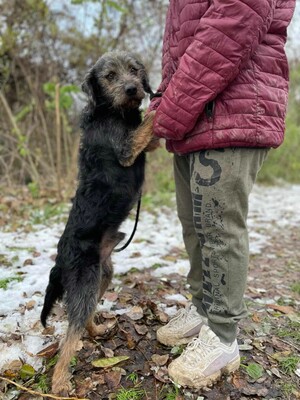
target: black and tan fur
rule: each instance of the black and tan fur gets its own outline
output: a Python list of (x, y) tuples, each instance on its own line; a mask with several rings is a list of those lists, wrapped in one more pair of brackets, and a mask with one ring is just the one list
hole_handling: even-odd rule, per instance
[(66, 305), (69, 323), (66, 337), (61, 347), (59, 359), (55, 368), (52, 383), (52, 392), (65, 395), (71, 390), (69, 370), (69, 363), (76, 350), (78, 342), (86, 328), (91, 336), (101, 335), (102, 329), (94, 323), (94, 315), (97, 303), (104, 293), (112, 279), (113, 269), (110, 255), (113, 249), (125, 236), (118, 228), (127, 217), (138, 199), (144, 179), (145, 154), (143, 150), (147, 147), (153, 149), (152, 132), (153, 114), (149, 115), (142, 124), (139, 107), (146, 92), (151, 93), (145, 68), (134, 56), (123, 52), (112, 52), (102, 56), (88, 73), (81, 88), (88, 96), (88, 103), (81, 116), (82, 134), (79, 153), (79, 177), (77, 190), (65, 229), (58, 243), (58, 253), (55, 266), (51, 270), (42, 313), (41, 320), (44, 326), (55, 301), (64, 298)]

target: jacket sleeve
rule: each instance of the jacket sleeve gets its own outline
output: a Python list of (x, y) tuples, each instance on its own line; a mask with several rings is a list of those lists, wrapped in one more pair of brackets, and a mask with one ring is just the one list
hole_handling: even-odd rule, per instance
[(154, 125), (154, 132), (156, 136), (174, 140), (180, 140), (193, 129), (199, 116), (203, 111), (206, 103), (212, 100), (232, 82), (257, 48), (271, 25), (276, 2), (275, 0), (212, 0), (209, 8), (201, 19), (195, 32), (194, 39), (180, 60), (178, 68), (172, 77), (157, 109)]

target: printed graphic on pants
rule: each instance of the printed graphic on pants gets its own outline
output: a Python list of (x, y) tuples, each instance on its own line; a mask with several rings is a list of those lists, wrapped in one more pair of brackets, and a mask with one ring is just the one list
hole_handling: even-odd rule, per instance
[(227, 265), (227, 261), (223, 254), (223, 250), (226, 245), (224, 238), (224, 226), (223, 215), (225, 207), (225, 203), (220, 196), (220, 191), (214, 186), (221, 182), (222, 174), (222, 168), (217, 159), (210, 158), (211, 151), (202, 151), (194, 154), (191, 165), (193, 210), (195, 230), (198, 236), (202, 252), (203, 284), (203, 307), (206, 312), (210, 312), (216, 314), (224, 314), (226, 311), (224, 295), (224, 291), (226, 284), (226, 277), (221, 266)]

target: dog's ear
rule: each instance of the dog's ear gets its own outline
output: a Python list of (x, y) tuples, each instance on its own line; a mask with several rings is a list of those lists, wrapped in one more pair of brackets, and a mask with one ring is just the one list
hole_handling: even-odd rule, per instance
[(83, 92), (87, 94), (88, 96), (88, 101), (94, 106), (96, 106), (97, 102), (97, 92), (98, 84), (94, 69), (95, 68), (91, 68), (85, 76), (81, 86)]

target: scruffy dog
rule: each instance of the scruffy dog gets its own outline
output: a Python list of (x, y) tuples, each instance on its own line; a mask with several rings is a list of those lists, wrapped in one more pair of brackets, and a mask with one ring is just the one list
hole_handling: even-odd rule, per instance
[(124, 52), (113, 52), (104, 54), (87, 74), (81, 88), (88, 96), (88, 103), (81, 116), (82, 135), (79, 153), (79, 178), (78, 187), (64, 232), (58, 243), (58, 253), (55, 266), (51, 270), (41, 317), (42, 324), (46, 326), (46, 320), (55, 301), (64, 297), (68, 315), (69, 324), (66, 337), (62, 345), (59, 359), (55, 368), (52, 383), (52, 391), (56, 394), (66, 395), (71, 389), (68, 367), (85, 327), (91, 336), (97, 336), (104, 332), (94, 323), (94, 315), (97, 303), (104, 293), (112, 278), (113, 269), (110, 256), (113, 249), (125, 236), (119, 229), (120, 225), (128, 216), (132, 208), (138, 199), (144, 179), (145, 154), (143, 150), (148, 146), (148, 150), (153, 150), (156, 146), (152, 136), (153, 113), (149, 115), (142, 124), (139, 108), (145, 92), (152, 94), (144, 66), (134, 56)]

